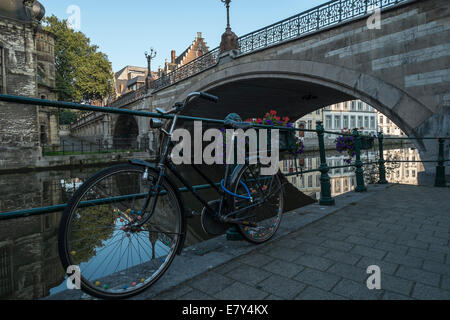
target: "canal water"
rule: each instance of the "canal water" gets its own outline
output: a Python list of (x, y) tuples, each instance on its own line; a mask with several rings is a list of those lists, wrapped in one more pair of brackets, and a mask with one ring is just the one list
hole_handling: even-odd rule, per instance
[[(61, 212), (43, 215), (0, 221), (0, 299), (40, 299), (65, 289), (65, 275), (60, 262), (58, 252), (58, 229)], [(66, 170), (53, 170), (37, 172), (0, 175), (0, 212), (6, 212), (66, 203), (77, 188), (87, 179), (102, 168), (91, 167)], [(314, 172), (286, 178), (292, 185), (289, 190), (294, 193), (294, 187), (302, 192), (301, 201), (294, 202), (290, 205), (296, 207), (308, 204), (320, 197), (320, 172)], [(424, 170), (423, 165), (419, 163), (403, 163), (399, 164), (387, 164), (387, 180), (392, 183), (418, 184), (418, 173)], [(354, 168), (330, 169), (332, 195), (336, 196), (353, 190), (356, 183)], [(190, 246), (210, 238), (202, 229), (199, 218), (194, 218), (189, 221), (188, 236), (186, 246)], [(420, 157), (416, 149), (403, 147), (398, 149), (394, 147), (384, 153), (385, 159), (418, 161)], [(307, 153), (297, 163), (297, 168), (305, 170), (315, 169), (320, 166), (319, 154)], [(344, 166), (347, 157), (336, 152), (327, 152), (328, 166)], [(206, 183), (188, 168), (181, 168), (184, 175), (193, 186)], [(377, 181), (377, 165), (366, 165), (366, 183), (373, 183)], [(190, 194), (183, 194), (186, 207), (201, 213), (201, 206)], [(296, 168), (294, 160), (283, 160), (280, 166), (283, 173), (293, 172)], [(224, 173), (216, 168), (206, 168), (207, 175), (215, 181), (220, 181)], [(375, 150), (364, 151), (362, 162), (374, 162), (379, 158)], [(208, 200), (218, 199), (214, 190), (203, 190), (200, 194)]]

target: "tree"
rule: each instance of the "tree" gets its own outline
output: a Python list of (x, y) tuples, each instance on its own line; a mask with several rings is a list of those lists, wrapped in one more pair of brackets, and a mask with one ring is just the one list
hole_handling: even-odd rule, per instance
[(62, 125), (69, 125), (77, 120), (77, 113), (69, 110), (63, 109), (61, 109), (59, 115), (59, 124)]
[(113, 74), (111, 65), (106, 54), (98, 51), (98, 46), (91, 44), (90, 39), (85, 36), (82, 32), (72, 30), (68, 25), (67, 20), (60, 20), (53, 15), (44, 19), (44, 24), (43, 28), (55, 35), (55, 57), (56, 79), (56, 87), (58, 91), (58, 97), (60, 101), (81, 102), (88, 103), (93, 100), (101, 100), (107, 97), (113, 93)]

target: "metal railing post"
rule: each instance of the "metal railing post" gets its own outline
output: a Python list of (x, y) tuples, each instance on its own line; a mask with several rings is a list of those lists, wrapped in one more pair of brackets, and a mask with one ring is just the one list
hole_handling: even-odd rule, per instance
[(379, 179), (378, 184), (388, 184), (388, 182), (386, 179), (386, 169), (385, 165), (386, 161), (384, 159), (384, 152), (383, 143), (384, 137), (382, 132), (379, 132), (378, 136), (379, 144)]
[(330, 178), (328, 174), (329, 170), (326, 160), (325, 146), (324, 139), (324, 129), (322, 121), (317, 121), (317, 127), (316, 131), (318, 136), (319, 142), (320, 157), (321, 163), (319, 169), (321, 173), (321, 179), (320, 177), (321, 185), (321, 194), (319, 202), (320, 205), (325, 205), (330, 206), (335, 205), (335, 199), (331, 195), (331, 189)]
[(361, 145), (361, 137), (358, 131), (358, 129), (354, 129), (353, 134), (355, 138), (355, 147), (356, 159), (355, 163), (356, 169), (356, 179), (357, 185), (355, 189), (356, 192), (363, 192), (367, 191), (367, 188), (365, 187), (364, 176), (363, 164), (361, 160), (361, 155), (360, 151)]
[(435, 187), (446, 187), (445, 173), (444, 156), (444, 139), (440, 138), (439, 141), (439, 149), (438, 164), (436, 168), (436, 172)]

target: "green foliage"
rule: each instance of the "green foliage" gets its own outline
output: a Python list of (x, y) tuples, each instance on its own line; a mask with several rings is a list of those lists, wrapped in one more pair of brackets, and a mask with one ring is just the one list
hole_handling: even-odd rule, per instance
[(83, 33), (74, 31), (68, 27), (67, 20), (60, 20), (54, 15), (44, 18), (44, 29), (52, 33), (56, 36), (55, 49), (56, 84), (60, 101), (80, 102), (89, 102), (93, 100), (103, 99), (113, 93), (113, 74), (111, 65), (106, 54), (98, 51), (98, 46), (91, 44), (90, 39), (86, 37)]
[(63, 109), (65, 110), (60, 110), (59, 117), (59, 124), (62, 125), (69, 125), (73, 122), (76, 122), (77, 118), (77, 113), (69, 110), (67, 110)]

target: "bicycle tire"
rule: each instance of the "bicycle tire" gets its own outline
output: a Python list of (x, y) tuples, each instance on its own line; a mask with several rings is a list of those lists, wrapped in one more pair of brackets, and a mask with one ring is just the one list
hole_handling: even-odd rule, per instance
[[(78, 266), (81, 270), (81, 289), (87, 294), (102, 299), (126, 299), (141, 293), (147, 289), (162, 277), (179, 251), (185, 231), (185, 224), (182, 214), (182, 203), (177, 191), (167, 179), (163, 182), (156, 210), (150, 220), (141, 228), (133, 230), (128, 229), (132, 222), (145, 218), (147, 213), (133, 212), (145, 202), (145, 197), (152, 189), (159, 173), (154, 169), (128, 164), (108, 168), (96, 174), (88, 180), (76, 191), (65, 210), (60, 224), (58, 246), (61, 261), (65, 271), (70, 266)], [(122, 266), (126, 250), (126, 266)], [(122, 254), (122, 244), (127, 246)], [(97, 201), (90, 205), (88, 201)], [(99, 274), (103, 269), (106, 274)]]
[[(241, 224), (237, 225), (239, 231), (246, 241), (256, 244), (261, 244), (270, 240), (276, 233), (281, 223), (284, 205), (284, 188), (280, 177), (280, 173), (270, 176), (260, 176), (261, 165), (245, 165), (239, 171), (235, 180), (234, 189), (234, 194), (248, 195), (247, 191), (241, 182), (243, 182), (255, 198), (254, 201), (257, 201), (265, 196), (270, 196), (262, 205), (254, 209), (248, 210), (236, 217), (241, 218), (252, 214), (255, 216), (245, 220), (256, 225), (252, 227)], [(254, 203), (247, 199), (238, 199), (234, 198), (234, 211), (251, 205)], [(255, 181), (262, 181), (262, 183), (258, 183)], [(253, 174), (248, 174), (250, 170)], [(268, 188), (263, 190), (266, 186)]]

